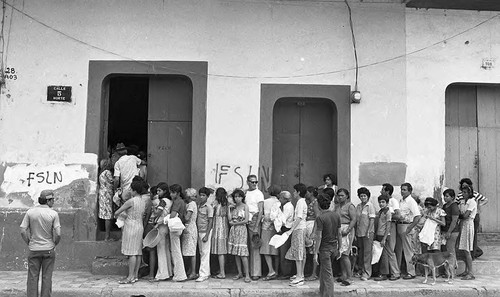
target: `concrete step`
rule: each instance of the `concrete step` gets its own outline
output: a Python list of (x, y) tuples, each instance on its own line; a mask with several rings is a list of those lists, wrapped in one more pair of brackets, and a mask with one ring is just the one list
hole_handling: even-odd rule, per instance
[(126, 276), (128, 273), (128, 258), (125, 256), (109, 256), (107, 257), (97, 257), (92, 261), (91, 270), (92, 275), (121, 275)]
[(483, 243), (496, 243), (500, 244), (500, 233), (478, 233), (478, 242)]
[(76, 241), (74, 247), (75, 263), (75, 267), (86, 269), (90, 270), (93, 262), (96, 257), (104, 257), (121, 256), (121, 241)]

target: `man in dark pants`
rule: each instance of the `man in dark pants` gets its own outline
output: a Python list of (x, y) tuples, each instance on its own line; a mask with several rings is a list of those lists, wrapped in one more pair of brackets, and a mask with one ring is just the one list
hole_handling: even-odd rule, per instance
[(55, 261), (55, 247), (60, 241), (60, 223), (58, 213), (51, 209), (54, 203), (54, 193), (49, 190), (43, 190), (38, 199), (39, 205), (28, 210), (21, 224), (21, 235), (23, 239), (29, 247), (28, 264), (27, 293), (28, 297), (38, 297), (38, 283), (40, 271), (42, 271), (41, 297), (50, 297), (52, 292), (52, 277)]
[(320, 297), (333, 297), (333, 291), (334, 281), (331, 260), (339, 256), (339, 249), (340, 245), (339, 240), (342, 236), (340, 226), (341, 228), (340, 218), (339, 214), (328, 210), (330, 205), (330, 199), (323, 194), (319, 194), (317, 199), (321, 214), (315, 220), (316, 229), (315, 236), (315, 250), (314, 259), (320, 266), (320, 272), (319, 276), (320, 282)]

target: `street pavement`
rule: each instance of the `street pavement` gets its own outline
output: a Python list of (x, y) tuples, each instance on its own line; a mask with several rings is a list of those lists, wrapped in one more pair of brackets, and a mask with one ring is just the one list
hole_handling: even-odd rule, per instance
[[(103, 275), (94, 275), (86, 271), (55, 271), (53, 278), (53, 296), (77, 296), (88, 297), (101, 296), (105, 297), (118, 296), (143, 296), (147, 297), (162, 296), (180, 296), (184, 297), (197, 296), (225, 296), (232, 297), (255, 296), (278, 297), (311, 296), (319, 296), (319, 281), (306, 282), (304, 286), (294, 288), (289, 286), (287, 280), (255, 281), (247, 284), (241, 279), (235, 282), (230, 275), (225, 280), (211, 279), (204, 282), (197, 282), (193, 281), (181, 282), (166, 281), (155, 283), (151, 283), (145, 280), (141, 280), (134, 284), (121, 285), (117, 281), (123, 276)], [(476, 280), (468, 281), (457, 280), (452, 284), (447, 284), (443, 278), (439, 278), (436, 285), (422, 284), (423, 278), (419, 277), (412, 280), (405, 280), (377, 282), (372, 280), (364, 281), (355, 281), (352, 286), (344, 287), (335, 283), (334, 296), (363, 296), (392, 297), (425, 296), (429, 297), (460, 296), (500, 296), (500, 282), (497, 275), (488, 276), (480, 275)], [(26, 296), (26, 271), (0, 271), (0, 296)]]

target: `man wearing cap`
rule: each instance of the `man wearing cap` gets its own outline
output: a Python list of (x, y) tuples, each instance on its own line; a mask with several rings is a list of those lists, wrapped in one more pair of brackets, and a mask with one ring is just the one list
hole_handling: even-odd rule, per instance
[(118, 143), (116, 147), (116, 153), (120, 155), (118, 160), (114, 166), (114, 183), (115, 191), (119, 185), (122, 190), (121, 198), (125, 201), (131, 198), (131, 191), (130, 186), (133, 178), (137, 175), (139, 175), (139, 167), (142, 161), (137, 156), (133, 155), (127, 155), (127, 147), (122, 143)]
[(61, 236), (61, 228), (58, 213), (52, 209), (54, 202), (54, 193), (49, 190), (43, 190), (38, 199), (39, 205), (28, 210), (21, 224), (21, 235), (23, 239), (29, 247), (28, 262), (27, 297), (38, 297), (38, 283), (40, 271), (42, 271), (41, 297), (47, 297), (51, 296), (52, 288), (52, 276), (55, 260), (55, 246), (59, 243)]
[(246, 193), (245, 201), (248, 207), (249, 213), (248, 233), (249, 239), (249, 266), (250, 275), (253, 280), (258, 280), (261, 275), (261, 264), (260, 247), (256, 240), (252, 240), (255, 235), (260, 237), (260, 226), (263, 212), (264, 194), (257, 188), (258, 180), (256, 175), (249, 175), (247, 178), (248, 189)]

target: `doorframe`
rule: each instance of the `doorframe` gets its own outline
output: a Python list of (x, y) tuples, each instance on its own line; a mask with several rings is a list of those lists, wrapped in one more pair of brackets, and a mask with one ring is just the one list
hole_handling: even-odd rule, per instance
[(351, 141), (350, 124), (351, 120), (350, 99), (350, 86), (342, 85), (322, 85), (300, 84), (261, 84), (260, 119), (259, 138), (260, 142), (259, 149), (259, 168), (270, 168), (270, 170), (263, 170), (268, 175), (259, 177), (262, 181), (261, 186), (272, 184), (271, 180), (273, 140), (273, 112), (275, 104), (280, 98), (294, 98), (298, 97), (317, 98), (324, 98), (332, 101), (337, 110), (337, 172), (338, 186), (350, 189), (350, 166), (351, 160), (350, 147)]
[(191, 167), (191, 187), (199, 188), (203, 186), (205, 182), (206, 135), (206, 111), (207, 91), (208, 63), (204, 61), (107, 61), (95, 60), (89, 62), (89, 74), (85, 142), (85, 152), (97, 154), (99, 158), (105, 155), (107, 143), (107, 130), (109, 95), (106, 84), (109, 84), (109, 77), (119, 75), (139, 75), (143, 76), (164, 75), (180, 75), (188, 77), (192, 81), (193, 89), (192, 134)]

